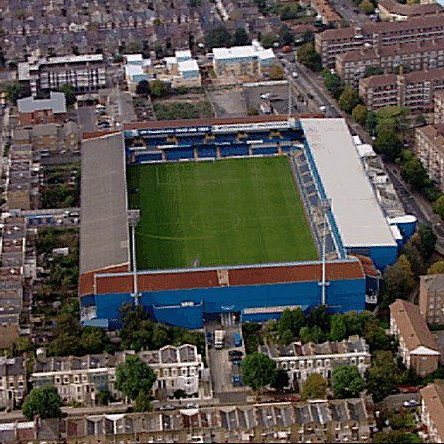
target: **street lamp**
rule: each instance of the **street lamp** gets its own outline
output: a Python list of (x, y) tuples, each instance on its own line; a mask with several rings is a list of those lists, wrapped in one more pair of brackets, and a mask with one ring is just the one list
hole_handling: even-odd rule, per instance
[(322, 257), (322, 276), (319, 285), (321, 288), (321, 305), (326, 305), (327, 301), (326, 294), (326, 290), (329, 284), (326, 279), (326, 240), (328, 224), (328, 220), (327, 215), (331, 208), (331, 199), (326, 198), (321, 200), (320, 207), (323, 214), (323, 223), (324, 223), (322, 239), (322, 249), (321, 253)]
[(129, 226), (131, 233), (131, 256), (133, 279), (133, 292), (131, 295), (134, 300), (135, 305), (138, 305), (141, 295), (138, 290), (137, 272), (136, 255), (136, 242), (135, 238), (136, 228), (137, 225), (140, 220), (140, 210), (130, 210), (128, 213), (128, 220)]

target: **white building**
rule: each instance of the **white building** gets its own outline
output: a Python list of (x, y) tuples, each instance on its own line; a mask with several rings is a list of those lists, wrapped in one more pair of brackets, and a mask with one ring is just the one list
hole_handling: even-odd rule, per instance
[(144, 80), (148, 81), (154, 78), (146, 72), (151, 66), (151, 59), (143, 59), (142, 54), (129, 54), (124, 56), (125, 64), (125, 77), (129, 90), (134, 92), (136, 88), (138, 83)]
[(73, 86), (76, 93), (81, 94), (95, 93), (100, 89), (105, 88), (107, 84), (106, 73), (106, 65), (102, 54), (86, 54), (88, 55), (54, 57), (38, 59), (32, 58), (25, 62), (19, 63), (18, 68), (18, 79), (21, 81), (29, 81), (32, 96), (58, 89), (62, 85), (69, 84)]
[(352, 365), (357, 367), (362, 376), (370, 365), (371, 355), (366, 341), (358, 336), (350, 336), (347, 340), (330, 342), (325, 342), (321, 344), (310, 343), (302, 344), (299, 342), (295, 342), (287, 346), (265, 345), (260, 347), (259, 351), (267, 355), (276, 362), (277, 368), (286, 370), (288, 373), (290, 387), (301, 387), (309, 375), (314, 373), (318, 373), (328, 380), (330, 379), (334, 368), (339, 365)]
[[(132, 351), (125, 351), (111, 355), (107, 354), (89, 355), (82, 357), (37, 357), (30, 379), (34, 387), (49, 384), (55, 386), (64, 402), (77, 402), (87, 405), (95, 405), (97, 393), (102, 390), (108, 390), (115, 398), (124, 399), (124, 395), (115, 388), (115, 375), (116, 367), (125, 361), (127, 356), (136, 354)], [(142, 351), (137, 354), (155, 373), (157, 378), (152, 390), (154, 394), (161, 397), (170, 396), (177, 390), (182, 390), (188, 395), (204, 396), (200, 386), (200, 381), (203, 375), (204, 367), (201, 355), (197, 353), (197, 348), (193, 345), (186, 344), (178, 347), (167, 346), (155, 351)]]
[(275, 63), (276, 59), (272, 49), (264, 49), (258, 41), (253, 41), (252, 45), (244, 46), (239, 46), (228, 48), (213, 48), (213, 67), (216, 75), (221, 76), (257, 75), (261, 75)]

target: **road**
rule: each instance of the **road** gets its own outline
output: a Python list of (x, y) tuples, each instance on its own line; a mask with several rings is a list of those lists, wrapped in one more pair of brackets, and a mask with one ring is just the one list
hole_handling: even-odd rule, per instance
[(340, 14), (342, 18), (352, 26), (361, 26), (369, 22), (369, 18), (354, 5), (351, 0), (329, 0), (334, 9)]

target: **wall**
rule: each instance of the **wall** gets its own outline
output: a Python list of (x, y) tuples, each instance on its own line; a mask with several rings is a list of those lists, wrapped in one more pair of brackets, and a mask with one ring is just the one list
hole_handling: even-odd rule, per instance
[[(200, 328), (203, 324), (203, 316), (217, 314), (225, 311), (238, 312), (247, 307), (257, 307), (287, 305), (301, 305), (304, 310), (320, 303), (320, 288), (317, 281), (295, 283), (223, 287), (146, 292), (142, 294), (140, 301), (158, 321), (170, 324), (183, 326), (189, 328)], [(342, 312), (353, 310), (359, 311), (365, 309), (365, 279), (331, 281), (327, 291), (327, 301), (333, 311)], [(132, 301), (130, 294), (125, 293), (95, 295), (94, 300), (97, 308), (96, 317), (102, 319), (117, 319), (119, 315), (119, 308), (121, 304)], [(91, 297), (81, 298), (81, 303), (84, 307), (92, 302)], [(195, 304), (188, 307), (181, 306), (182, 302)]]

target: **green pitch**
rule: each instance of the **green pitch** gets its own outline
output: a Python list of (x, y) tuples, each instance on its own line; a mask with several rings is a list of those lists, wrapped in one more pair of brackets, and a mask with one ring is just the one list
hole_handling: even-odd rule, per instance
[(295, 188), (287, 157), (224, 160), (211, 162), (166, 163), (128, 166), (129, 207), (141, 209), (141, 218), (136, 233), (136, 249), (138, 268), (143, 269), (178, 268), (200, 266), (246, 264), (308, 260), (317, 259), (317, 253), (298, 193)]

